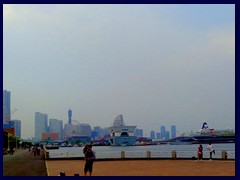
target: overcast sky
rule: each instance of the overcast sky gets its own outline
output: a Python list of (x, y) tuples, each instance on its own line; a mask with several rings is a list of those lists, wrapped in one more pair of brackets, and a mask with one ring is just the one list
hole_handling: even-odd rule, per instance
[(149, 136), (151, 129), (159, 133), (161, 125), (165, 125), (168, 131), (171, 125), (176, 125), (178, 133), (197, 131), (201, 128), (203, 122), (207, 122), (210, 128), (218, 129), (235, 128), (235, 5), (224, 4), (220, 5), (189, 5), (185, 4), (173, 5), (156, 4), (152, 5), (142, 4), (136, 5), (51, 5), (3, 4), (3, 88), (11, 92), (11, 103), (12, 119), (20, 119), (22, 123), (22, 138), (28, 138), (34, 136), (34, 112), (40, 112), (48, 114), (48, 118), (54, 118), (62, 120), (67, 124), (67, 112), (70, 106), (73, 112), (73, 119), (93, 126), (110, 127), (117, 115), (122, 114), (126, 125), (136, 125), (144, 130), (144, 135)]

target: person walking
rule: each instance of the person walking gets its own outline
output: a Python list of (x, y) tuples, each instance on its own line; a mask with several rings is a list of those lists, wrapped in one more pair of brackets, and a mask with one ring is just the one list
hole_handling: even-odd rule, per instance
[(198, 161), (203, 159), (203, 146), (200, 144), (198, 147)]
[(94, 161), (96, 157), (95, 158), (95, 153), (96, 152), (92, 151), (92, 145), (87, 145), (87, 151), (85, 153), (85, 157), (84, 155), (85, 160), (84, 173), (85, 177), (86, 176), (88, 171), (89, 171), (89, 176), (93, 175), (92, 174), (93, 161)]
[(210, 142), (207, 147), (208, 152), (209, 150), (210, 155), (210, 159), (208, 160), (212, 160), (212, 154), (215, 154), (215, 150), (212, 144)]

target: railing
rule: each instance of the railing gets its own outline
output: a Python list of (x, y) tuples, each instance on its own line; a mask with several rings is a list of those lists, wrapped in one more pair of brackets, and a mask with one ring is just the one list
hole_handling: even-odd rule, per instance
[[(96, 154), (98, 160), (99, 159), (116, 159), (135, 158), (141, 158), (145, 159), (156, 158), (167, 158), (174, 159), (187, 158), (191, 159), (195, 157), (196, 159), (197, 155), (197, 152), (189, 151), (178, 151), (174, 150), (172, 151), (147, 151), (145, 152), (141, 151), (137, 151), (133, 152), (129, 151), (111, 152), (112, 153), (106, 152), (100, 152)], [(44, 150), (45, 159), (67, 158), (83, 158), (83, 153), (81, 152), (66, 152), (58, 153), (50, 150), (50, 153), (45, 147)], [(229, 151), (224, 150), (220, 151), (216, 151), (214, 155), (213, 154), (213, 159), (235, 159), (235, 151)], [(203, 154), (203, 158), (208, 159), (209, 157), (209, 152), (204, 150)]]

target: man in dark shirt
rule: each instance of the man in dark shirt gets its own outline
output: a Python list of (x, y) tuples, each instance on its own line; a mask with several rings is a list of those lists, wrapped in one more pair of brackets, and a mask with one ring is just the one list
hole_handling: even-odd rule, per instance
[(85, 162), (86, 160), (84, 170), (84, 174), (86, 177), (88, 170), (89, 172), (90, 177), (92, 174), (92, 170), (93, 162), (95, 158), (95, 153), (96, 152), (92, 151), (92, 145), (88, 145), (87, 148), (87, 150), (84, 157), (85, 157)]

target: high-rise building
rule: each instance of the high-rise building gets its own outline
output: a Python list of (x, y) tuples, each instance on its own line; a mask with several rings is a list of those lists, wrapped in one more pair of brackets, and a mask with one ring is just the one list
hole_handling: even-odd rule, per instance
[(160, 128), (161, 138), (165, 138), (166, 136), (165, 132), (166, 134), (165, 126), (161, 126)]
[(89, 124), (79, 124), (77, 125), (76, 126), (76, 134), (80, 135), (81, 136), (89, 136), (90, 138), (91, 134), (91, 130), (92, 132), (91, 127)]
[(19, 137), (17, 138), (21, 138), (21, 121), (19, 120), (12, 120), (10, 121), (14, 129), (14, 136)]
[(171, 138), (175, 138), (176, 136), (176, 127), (177, 126), (173, 125), (171, 127)]
[(54, 119), (49, 119), (49, 132), (52, 133), (59, 133), (59, 137), (60, 139), (63, 138), (63, 122), (62, 120)]
[(155, 139), (156, 138), (155, 135), (155, 131), (152, 130), (150, 133), (150, 137), (151, 139)]
[(35, 139), (37, 140), (41, 140), (42, 138), (42, 133), (44, 133), (48, 131), (48, 116), (49, 115), (45, 114), (39, 112), (36, 112), (35, 115)]
[(165, 139), (170, 139), (170, 132), (169, 131), (165, 131)]
[(156, 139), (160, 140), (161, 138), (161, 134), (162, 133), (158, 132), (156, 134)]
[(134, 131), (134, 135), (137, 137), (143, 137), (143, 129), (139, 129), (137, 127)]
[(72, 124), (72, 110), (70, 108), (68, 111), (68, 123), (71, 124)]
[(9, 122), (11, 119), (11, 92), (6, 90), (3, 90), (3, 124), (9, 124)]

